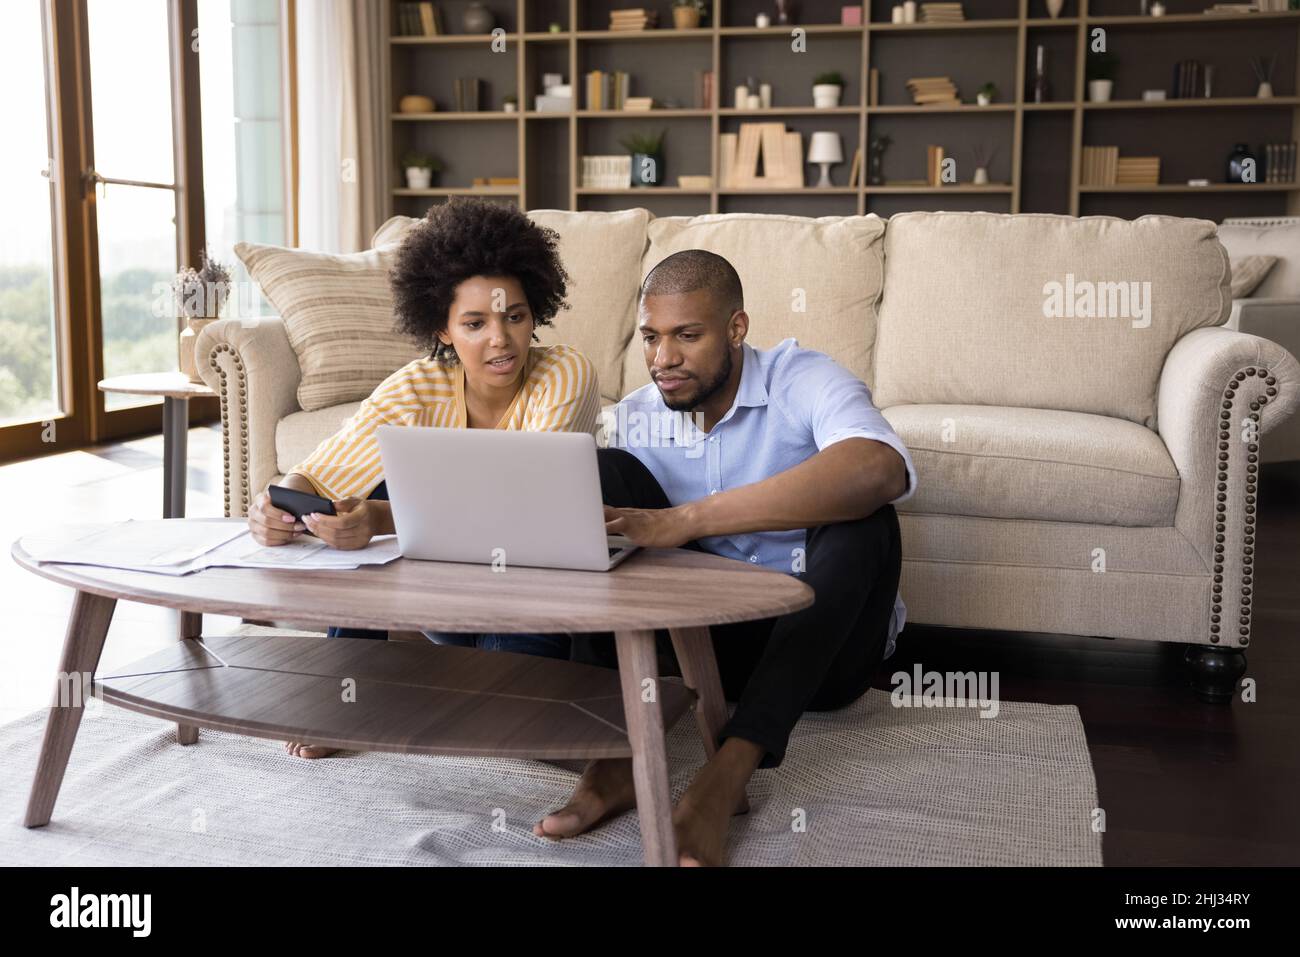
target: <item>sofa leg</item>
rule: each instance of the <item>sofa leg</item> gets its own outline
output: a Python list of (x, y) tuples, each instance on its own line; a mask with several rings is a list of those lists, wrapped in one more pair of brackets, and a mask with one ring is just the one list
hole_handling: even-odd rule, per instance
[(1206, 702), (1217, 704), (1230, 704), (1247, 664), (1244, 652), (1238, 648), (1228, 648), (1209, 645), (1189, 645), (1184, 656), (1189, 669), (1190, 684), (1197, 697)]

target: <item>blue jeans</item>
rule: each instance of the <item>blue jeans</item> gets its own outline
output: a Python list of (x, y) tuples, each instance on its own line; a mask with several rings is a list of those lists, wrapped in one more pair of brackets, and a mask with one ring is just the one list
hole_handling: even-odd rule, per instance
[[(568, 660), (570, 655), (570, 637), (566, 634), (472, 634), (423, 631), (424, 635), (436, 644), (478, 648), (485, 650), (514, 652)], [(327, 636), (332, 638), (339, 637), (385, 640), (389, 637), (387, 631), (333, 626), (328, 629)], [(381, 483), (369, 494), (368, 499), (389, 500), (385, 481)]]

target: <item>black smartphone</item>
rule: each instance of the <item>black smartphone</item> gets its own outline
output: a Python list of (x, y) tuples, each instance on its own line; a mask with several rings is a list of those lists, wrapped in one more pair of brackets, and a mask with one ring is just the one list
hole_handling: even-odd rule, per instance
[(331, 500), (312, 494), (272, 484), (268, 486), (271, 504), (280, 510), (290, 513), (297, 519), (301, 519), (303, 515), (315, 512), (330, 515), (336, 514)]

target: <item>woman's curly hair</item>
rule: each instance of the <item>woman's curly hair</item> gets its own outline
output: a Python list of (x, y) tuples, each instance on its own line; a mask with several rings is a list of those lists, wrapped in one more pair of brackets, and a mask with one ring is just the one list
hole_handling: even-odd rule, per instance
[(446, 328), (457, 285), (474, 276), (509, 276), (522, 285), (536, 326), (550, 325), (558, 310), (569, 307), (565, 297), (569, 280), (558, 253), (559, 233), (535, 223), (519, 209), (472, 197), (455, 197), (430, 209), (424, 221), (413, 227), (399, 248), (388, 278), (394, 294), (395, 330), (430, 349), (432, 358), (456, 361), (454, 348), (441, 344), (436, 334)]

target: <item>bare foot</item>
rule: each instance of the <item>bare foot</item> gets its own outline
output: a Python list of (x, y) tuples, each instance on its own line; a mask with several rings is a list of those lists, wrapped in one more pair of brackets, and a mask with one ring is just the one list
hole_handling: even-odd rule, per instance
[(322, 746), (315, 746), (299, 742), (286, 742), (285, 747), (289, 754), (310, 759), (323, 758), (335, 754), (340, 749)]
[(588, 764), (567, 804), (560, 809), (546, 816), (534, 825), (533, 834), (557, 840), (578, 835), (614, 816), (636, 807), (636, 801), (631, 758), (595, 760)]
[(761, 759), (763, 750), (750, 742), (737, 738), (729, 738), (707, 763), (702, 767), (673, 811), (673, 821), (680, 866), (722, 866), (725, 862), (726, 841), (731, 817), (750, 810), (744, 787)]

